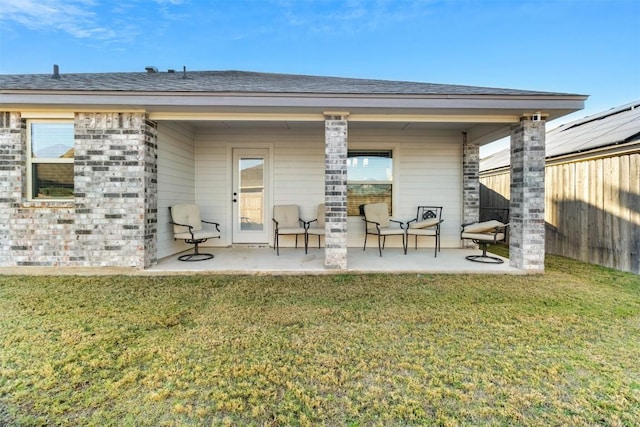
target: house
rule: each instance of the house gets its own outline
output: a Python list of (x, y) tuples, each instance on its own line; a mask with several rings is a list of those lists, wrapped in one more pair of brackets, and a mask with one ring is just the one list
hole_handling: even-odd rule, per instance
[[(326, 203), (325, 268), (347, 269), (347, 249), (362, 245), (364, 227), (356, 205), (348, 200), (379, 198), (389, 202), (393, 217), (410, 219), (419, 203), (444, 206), (441, 248), (461, 248), (460, 225), (479, 219), (479, 146), (511, 134), (516, 187), (521, 193), (519, 205), (512, 206), (511, 265), (528, 272), (542, 272), (544, 257), (542, 208), (544, 187), (535, 174), (543, 171), (545, 122), (582, 109), (586, 95), (422, 83), (233, 71), (160, 71), (148, 66), (146, 72), (65, 74), (55, 65), (53, 74), (0, 75), (0, 222), (0, 266), (116, 266), (143, 269), (188, 248), (172, 238), (167, 208), (177, 202), (194, 202), (201, 206), (202, 216), (220, 222), (223, 235), (211, 245), (269, 245), (272, 237), (271, 210), (277, 204), (300, 204), (303, 217), (312, 218), (319, 203)], [(402, 242), (390, 240), (387, 245), (400, 246)]]
[[(546, 190), (545, 195), (546, 247), (547, 252), (640, 274), (640, 100), (557, 127), (546, 134)], [(510, 196), (510, 154), (507, 149), (481, 160), (481, 209), (508, 208)]]

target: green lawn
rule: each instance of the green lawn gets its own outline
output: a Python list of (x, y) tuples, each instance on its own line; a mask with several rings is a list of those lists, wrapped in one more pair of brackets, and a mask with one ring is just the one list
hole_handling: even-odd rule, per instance
[(215, 276), (126, 277), (0, 276), (0, 425), (150, 425), (345, 425), (510, 425), (631, 426), (640, 424), (640, 277), (548, 255), (545, 276), (443, 275)]

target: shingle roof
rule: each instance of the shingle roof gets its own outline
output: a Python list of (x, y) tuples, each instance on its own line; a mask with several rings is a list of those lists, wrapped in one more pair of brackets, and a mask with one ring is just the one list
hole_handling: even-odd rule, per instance
[(0, 90), (87, 91), (175, 92), (232, 93), (254, 93), (289, 94), (293, 93), (320, 94), (419, 95), (474, 95), (533, 96), (538, 95), (549, 96), (569, 94), (523, 90), (412, 82), (348, 78), (233, 71), (177, 71), (152, 73), (140, 72), (114, 73), (82, 73), (60, 74), (60, 79), (55, 79), (49, 74), (0, 75)]
[[(547, 159), (565, 155), (583, 152), (613, 145), (640, 140), (640, 100), (575, 121), (560, 126), (546, 133), (546, 155)], [(504, 167), (510, 165), (510, 150), (506, 149), (480, 160), (480, 171), (486, 171)]]

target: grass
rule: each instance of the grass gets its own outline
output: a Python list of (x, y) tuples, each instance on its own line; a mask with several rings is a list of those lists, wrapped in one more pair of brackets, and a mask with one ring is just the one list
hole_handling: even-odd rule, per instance
[(0, 425), (30, 426), (35, 425), (163, 426), (186, 425), (329, 425), (352, 426), (387, 425), (512, 425), (631, 426), (640, 424), (640, 277), (549, 255), (544, 276), (440, 275), (231, 276), (111, 277), (0, 276)]

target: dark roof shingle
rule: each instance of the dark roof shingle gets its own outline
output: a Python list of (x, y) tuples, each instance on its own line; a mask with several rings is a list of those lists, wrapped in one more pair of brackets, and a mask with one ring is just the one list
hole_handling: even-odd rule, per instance
[[(572, 154), (586, 152), (595, 149), (629, 142), (640, 141), (640, 100), (633, 102), (562, 125), (546, 132), (546, 159)], [(486, 171), (505, 167), (510, 165), (510, 149), (506, 148), (482, 159), (480, 163), (480, 171)]]
[(55, 79), (49, 74), (0, 75), (0, 90), (92, 91), (170, 92), (234, 93), (309, 94), (358, 94), (389, 95), (481, 95), (530, 96), (541, 95), (548, 96), (568, 94), (522, 90), (398, 81), (300, 75), (236, 71), (177, 71), (152, 73), (140, 72), (112, 73), (80, 73), (60, 74), (60, 79)]

